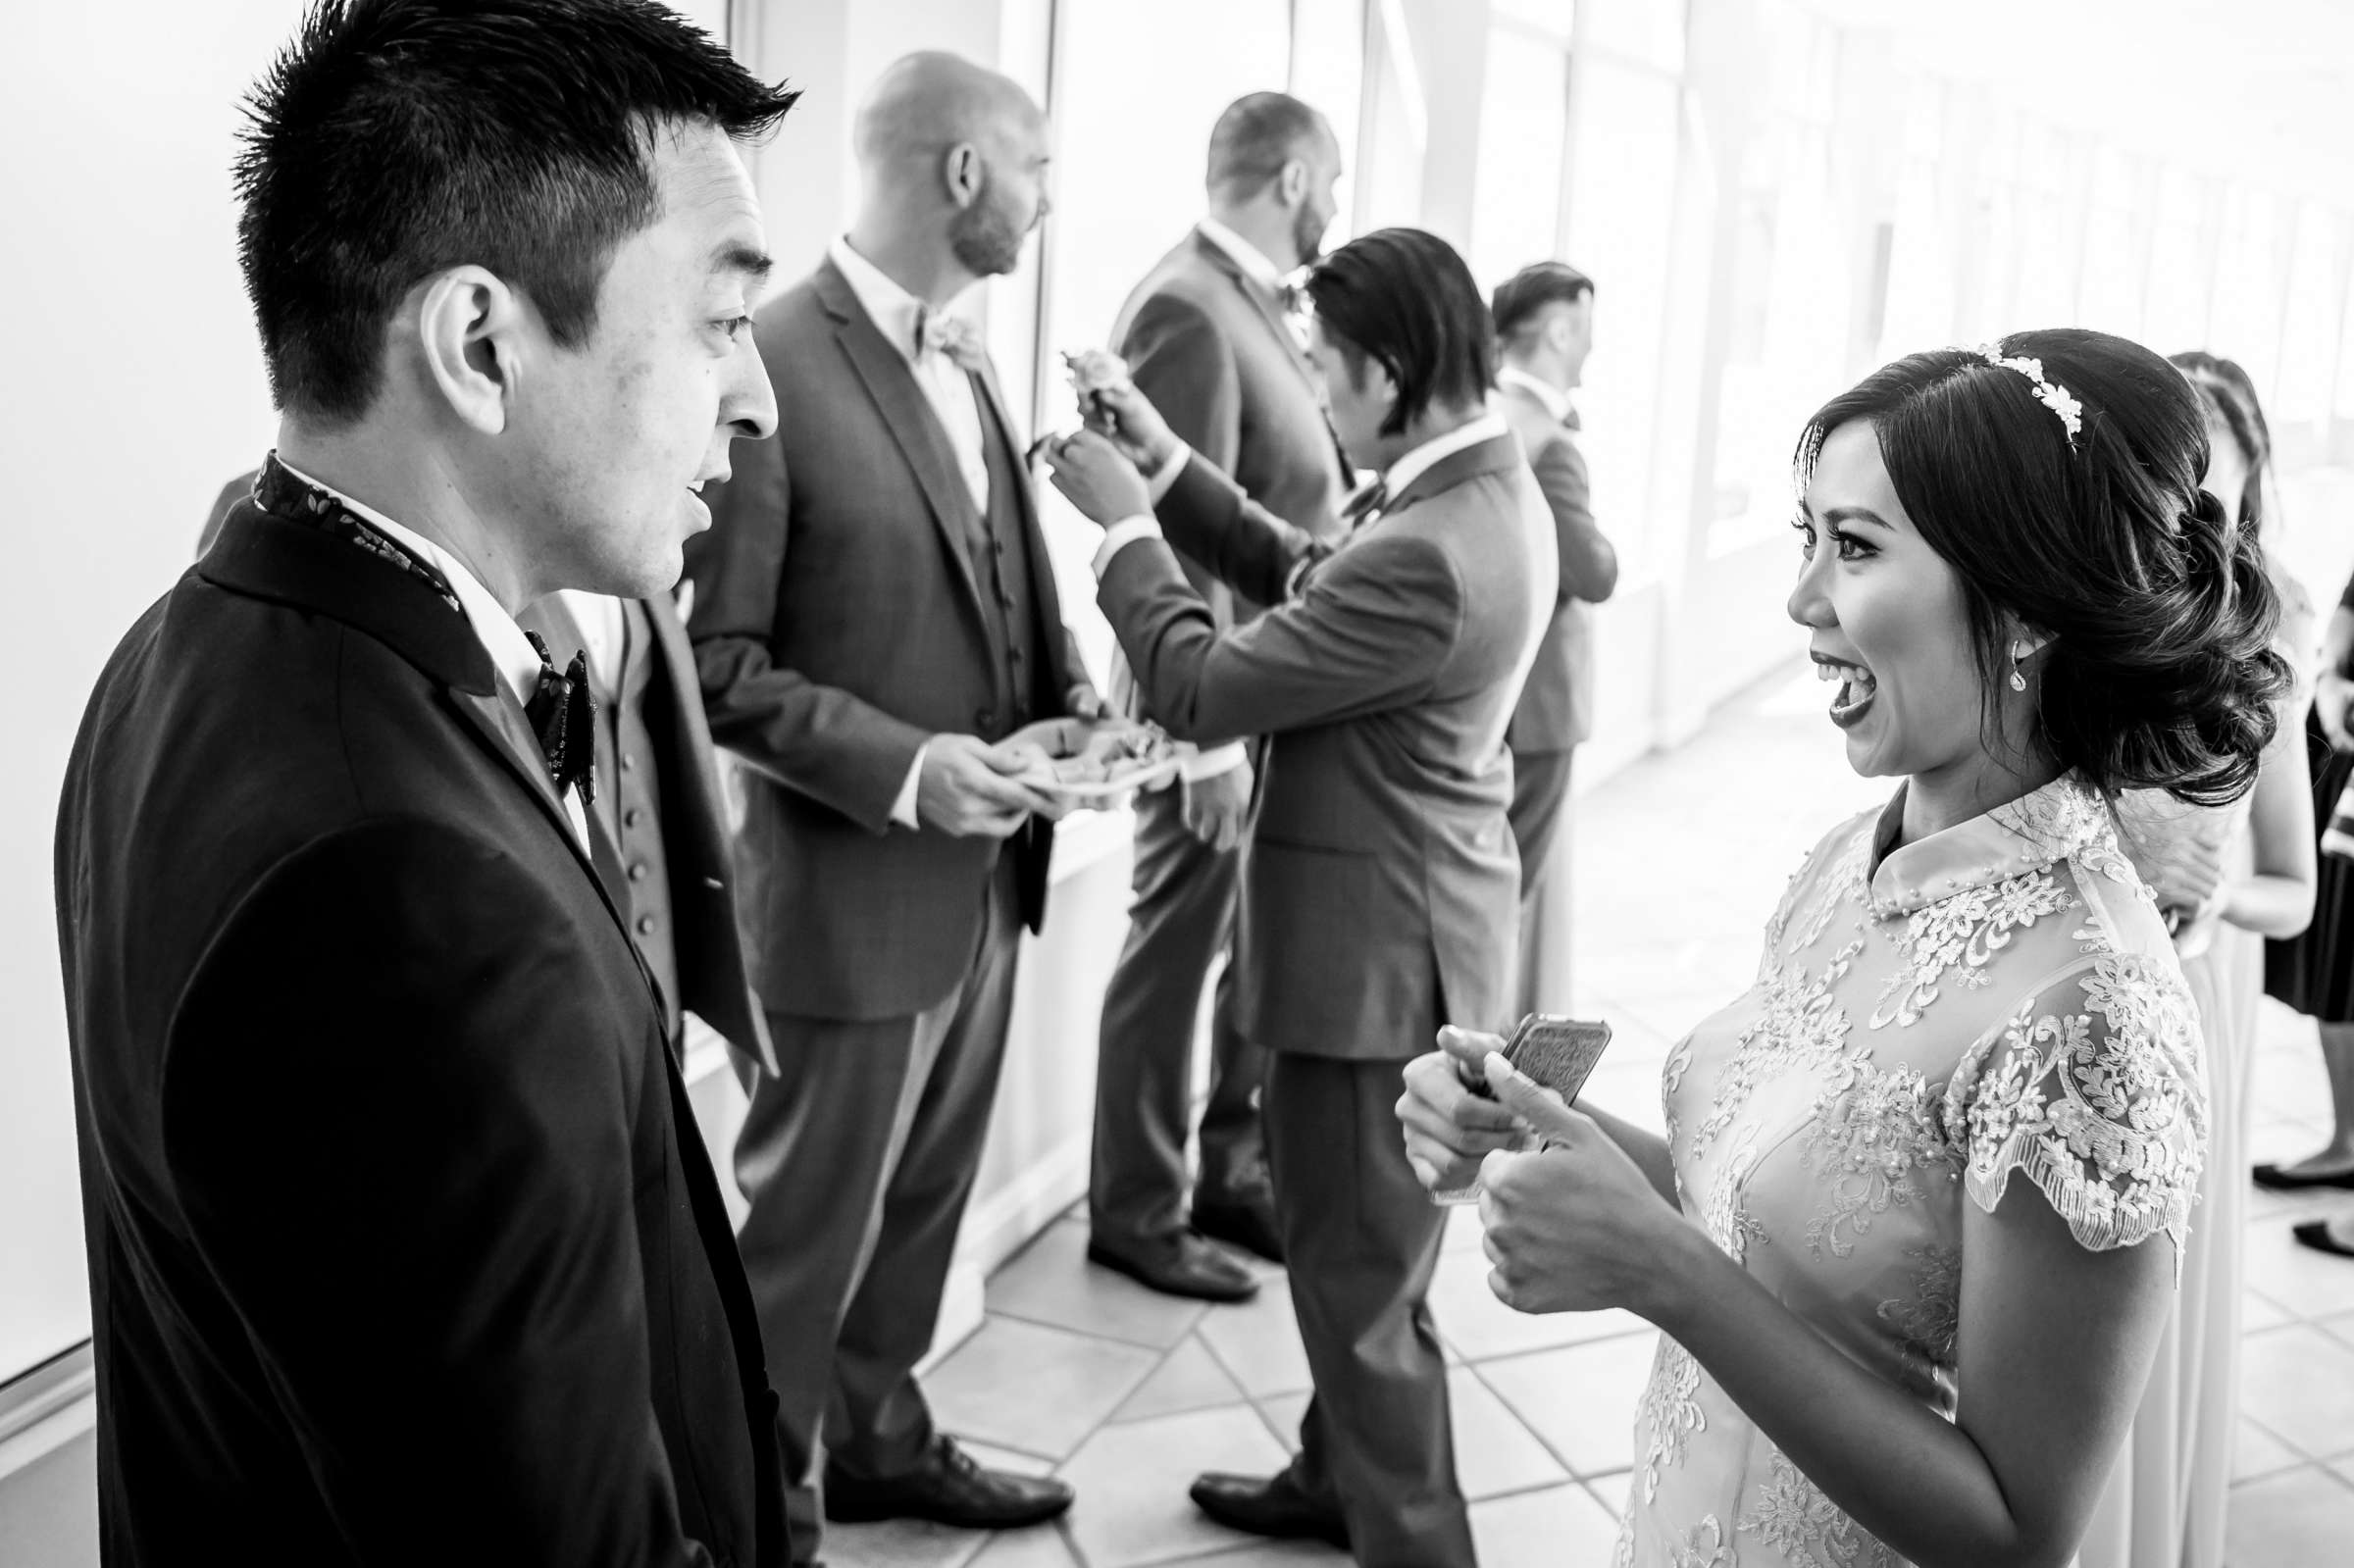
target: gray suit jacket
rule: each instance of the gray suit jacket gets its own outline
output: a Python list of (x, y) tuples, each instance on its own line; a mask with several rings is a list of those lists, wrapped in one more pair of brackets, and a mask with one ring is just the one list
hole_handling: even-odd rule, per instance
[[(958, 520), (970, 503), (949, 439), (904, 360), (867, 316), (845, 278), (830, 262), (760, 309), (756, 335), (780, 406), (777, 437), (736, 446), (732, 480), (707, 491), (714, 527), (688, 542), (687, 571), (696, 589), (690, 626), (712, 739), (750, 764), (739, 856), (739, 905), (755, 987), (770, 1010), (811, 1017), (869, 1021), (917, 1013), (942, 1001), (962, 978), (978, 942), (986, 885), (1000, 853), (1015, 855), (1023, 918), (1035, 930), (1044, 915), (1052, 828), (1036, 818), (1005, 842), (894, 827), (890, 812), (921, 745), (935, 733), (974, 733), (993, 742), (1012, 731), (1015, 695), (1002, 672)], [(1034, 718), (1059, 717), (1086, 677), (1062, 621), (1049, 558), (1027, 481), (1017, 487), (1041, 654), (1023, 698)], [(1011, 469), (1022, 469), (1022, 445), (992, 377), (980, 376), (985, 438), (1007, 443)]]
[[(1338, 510), (1350, 486), (1349, 474), (1325, 415), (1314, 373), (1282, 317), (1282, 302), (1247, 275), (1231, 256), (1196, 230), (1158, 262), (1124, 304), (1113, 331), (1114, 348), (1127, 362), (1135, 384), (1192, 449), (1229, 477), (1273, 516), (1315, 536), (1336, 537)], [(1257, 612), (1258, 605), (1235, 602), (1233, 591), (1197, 563), (1180, 559), (1222, 628)]]
[[(1250, 961), (1240, 979), (1239, 1023), (1246, 1036), (1269, 1048), (1352, 1059), (1400, 1059), (1431, 1048), (1418, 1030), (1434, 1019), (1493, 1030), (1505, 1023), (1517, 931), (1518, 862), (1507, 822), (1512, 777), (1503, 738), (1535, 622), (1529, 579), (1549, 569), (1545, 503), (1512, 438), (1501, 435), (1447, 457), (1404, 488), (1381, 517), (1335, 549), (1271, 517), (1206, 462), (1193, 460), (1156, 510), (1169, 539), (1248, 597), (1278, 606), (1249, 625), (1221, 632), (1163, 543), (1132, 543), (1110, 561), (1098, 595), (1142, 682), (1149, 707), (1176, 735), (1206, 742), (1262, 733), (1271, 736), (1262, 808), (1242, 892)], [(1313, 567), (1287, 603), (1286, 587), (1304, 561)]]
[(1525, 684), (1507, 738), (1517, 756), (1566, 751), (1591, 735), (1593, 724), (1593, 632), (1591, 604), (1608, 598), (1615, 587), (1618, 568), (1614, 550), (1594, 523), (1586, 465), (1568, 430), (1530, 391), (1508, 384), (1500, 389), (1497, 402), (1520, 441), (1556, 526), (1561, 583), (1552, 622)]

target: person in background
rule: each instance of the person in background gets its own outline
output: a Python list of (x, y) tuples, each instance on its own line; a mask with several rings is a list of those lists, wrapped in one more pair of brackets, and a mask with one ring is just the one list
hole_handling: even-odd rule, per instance
[[(2078, 1553), (2078, 1568), (2223, 1568), (2226, 1501), (2238, 1417), (2238, 1371), (2247, 1184), (2243, 1172), (2265, 938), (2292, 938), (2311, 919), (2315, 877), (2315, 833), (2299, 725), (2306, 698), (2301, 681), (2279, 702), (2279, 723), (2250, 793), (2227, 807), (2192, 806), (2153, 789), (2127, 792), (2117, 802), (2123, 842), (2174, 928), (2174, 942), (2197, 1007), (2204, 1043), (2211, 1141), (2171, 1318), (2127, 1445)], [(2222, 506), (2227, 526), (2261, 547), (2262, 499), (2271, 457), (2269, 432), (2251, 384), (2233, 363), (2199, 352), (2171, 357), (2201, 397), (2211, 454), (2201, 486)], [(2275, 647), (2294, 670), (2313, 631), (2310, 601), (2274, 552), (2262, 554), (2282, 612)]]
[[(1347, 453), (1382, 478), (1350, 502), (1347, 538), (1333, 545), (1278, 520), (1180, 441), (1133, 387), (1104, 394), (1103, 421), (1048, 449), (1056, 486), (1107, 532), (1096, 559), (1100, 600), (1152, 711), (1173, 734), (1206, 743), (1268, 734), (1267, 788), (1244, 879), (1238, 1026), (1271, 1053), (1263, 1112), (1282, 1245), (1315, 1391), (1301, 1422), (1299, 1457), (1272, 1478), (1206, 1473), (1191, 1495), (1213, 1520), (1248, 1532), (1344, 1544), (1364, 1568), (1460, 1568), (1475, 1556), (1454, 1462), (1445, 1365), (1427, 1300), (1446, 1219), (1417, 1187), (1390, 1114), (1400, 1069), (1445, 1022), (1505, 1021), (1517, 918), (1518, 866), (1507, 820), (1511, 787), (1504, 733), (1555, 601), (1554, 525), (1508, 425), (1485, 405), (1494, 375), (1488, 312), (1460, 256), (1435, 235), (1395, 228), (1357, 238), (1316, 266), (1305, 286), (1314, 309), (1308, 348)], [(1180, 549), (1269, 611), (1224, 632), (1178, 565)]]
[[(1799, 438), (1799, 571), (1787, 611), (1806, 630), (1854, 771), (1902, 781), (1888, 803), (1832, 829), (1797, 872), (1767, 923), (1756, 981), (1670, 1051), (1663, 1071), (1664, 1138), (1585, 1103), (1571, 1110), (1504, 1064), (1497, 1039), (1451, 1033), (1409, 1069), (1401, 1112), (1416, 1169), (1441, 1190), (1477, 1174), (1493, 1290), (1521, 1312), (1631, 1309), (1663, 1330), (1640, 1411), (1618, 1563), (2022, 1568), (2071, 1562), (2125, 1440), (2169, 1316), (2206, 1144), (2199, 1023), (2158, 906), (2121, 848), (2110, 801), (2120, 789), (2166, 788), (2186, 801), (2222, 806), (2254, 785), (2292, 675), (2273, 643), (2277, 609), (2259, 548), (2199, 486), (2209, 454), (2199, 398), (2164, 359), (2112, 334), (2056, 329), (1897, 360), (1827, 402)], [(1481, 1071), (1495, 1100), (1468, 1092), (1461, 1069)]]
[[(1587, 276), (1560, 262), (1541, 262), (1521, 271), (1497, 289), (1490, 307), (1501, 354), (1497, 400), (1520, 441), (1554, 518), (1560, 563), (1560, 589), (1548, 630), (1507, 733), (1515, 775), (1510, 820), (1522, 867), (1520, 941), (1516, 1004), (1518, 1012), (1559, 1011), (1566, 1002), (1567, 927), (1542, 916), (1548, 883), (1564, 872), (1568, 845), (1563, 833), (1574, 747), (1592, 733), (1594, 693), (1594, 645), (1591, 604), (1608, 599), (1617, 583), (1616, 552), (1593, 520), (1586, 465), (1574, 438), (1580, 421), (1570, 398), (1594, 340), (1594, 287)], [(1541, 975), (1545, 953), (1558, 955), (1550, 973)]]
[[(2252, 1173), (2257, 1185), (2278, 1191), (2354, 1189), (2354, 813), (2348, 810), (2348, 791), (2354, 787), (2354, 579), (2350, 579), (2325, 629), (2305, 729), (2306, 759), (2320, 842), (2312, 922), (2294, 940), (2268, 942), (2265, 965), (2266, 993), (2315, 1021), (2330, 1090), (2333, 1129), (2323, 1148), (2297, 1161), (2257, 1164)], [(2301, 1221), (2293, 1228), (2297, 1241), (2316, 1250), (2354, 1258), (2354, 1215)]]
[(110, 1564), (781, 1564), (787, 1551), (775, 1420), (749, 1290), (671, 1050), (662, 993), (630, 938), (588, 748), (565, 732), (587, 695), (533, 646), (514, 615), (551, 589), (657, 596), (679, 579), (682, 540), (710, 521), (692, 490), (727, 468), (733, 440), (768, 434), (776, 410), (743, 322), (769, 266), (759, 207), (738, 144), (771, 129), (793, 102), (665, 10), (637, 0), (324, 0), (255, 86), (238, 165), (242, 265), (281, 419), (276, 448), (201, 561), (126, 635), (99, 681), (67, 773), (55, 862), (95, 1323), (101, 1552)]
[[(1138, 796), (1131, 924), (1101, 1012), (1089, 1206), (1091, 1258), (1170, 1294), (1236, 1301), (1256, 1291), (1254, 1275), (1202, 1240), (1207, 1236), (1281, 1261), (1258, 1112), (1263, 1054), (1234, 1024), (1235, 964), (1218, 981), (1211, 1024), (1211, 1089), (1200, 1122), (1200, 1172), (1187, 1220), (1185, 1168), (1193, 1041), (1203, 983), (1232, 936), (1242, 861), (1255, 812), (1262, 741), (1233, 740), (1189, 762), (1180, 787)], [(1308, 531), (1332, 528), (1349, 483), (1312, 371), (1286, 317), (1285, 276), (1318, 259), (1342, 167), (1339, 145), (1322, 115), (1289, 95), (1265, 91), (1235, 101), (1213, 127), (1207, 160), (1208, 214), (1146, 278), (1122, 308), (1112, 340), (1140, 392), (1161, 411), (1182, 439), (1274, 516)], [(1180, 561), (1221, 629), (1248, 622), (1261, 610), (1182, 556)]]
[(754, 1081), (735, 1163), (750, 1211), (740, 1232), (780, 1399), (797, 1559), (814, 1557), (824, 1516), (841, 1522), (909, 1517), (979, 1529), (1036, 1524), (1069, 1506), (1062, 1482), (984, 1469), (936, 1427), (913, 1370), (932, 1342), (959, 1221), (974, 1183), (1007, 1037), (1021, 933), (1043, 924), (1056, 801), (1020, 778), (1038, 751), (1006, 742), (1030, 723), (1102, 711), (1064, 626), (1017, 431), (977, 333), (956, 308), (982, 279), (1010, 272), (1046, 210), (1047, 122), (1017, 83), (952, 56), (926, 52), (890, 66), (856, 113), (853, 141), (863, 189), (855, 222), (811, 275), (763, 306), (753, 337), (772, 369), (779, 438), (745, 452), (712, 501), (714, 528), (690, 550), (692, 640), (713, 739), (741, 759), (746, 810), (738, 847), (741, 918), (783, 1072)]

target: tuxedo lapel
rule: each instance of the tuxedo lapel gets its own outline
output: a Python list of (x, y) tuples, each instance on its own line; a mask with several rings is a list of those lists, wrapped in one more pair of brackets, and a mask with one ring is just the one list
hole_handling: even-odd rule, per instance
[(1321, 391), (1313, 369), (1282, 312), (1279, 301), (1244, 272), (1238, 263), (1213, 241), (1197, 231), (1195, 241), (1198, 252), (1240, 292), (1273, 336), (1306, 385), (1321, 398)]
[(959, 519), (971, 509), (971, 500), (946, 431), (904, 359), (877, 329), (830, 260), (819, 269), (819, 293), (835, 323), (838, 340), (922, 489), (956, 575), (974, 612), (986, 622), (983, 597), (968, 555)]

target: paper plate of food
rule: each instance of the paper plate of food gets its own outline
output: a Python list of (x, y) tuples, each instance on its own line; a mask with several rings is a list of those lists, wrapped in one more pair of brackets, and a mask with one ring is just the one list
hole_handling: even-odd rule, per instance
[(1156, 726), (1120, 719), (1091, 720), (1064, 718), (1035, 723), (1013, 733), (1002, 745), (1034, 747), (1039, 754), (1029, 769), (1015, 776), (1038, 788), (1076, 803), (1096, 803), (1162, 783), (1176, 773), (1196, 747), (1172, 739)]

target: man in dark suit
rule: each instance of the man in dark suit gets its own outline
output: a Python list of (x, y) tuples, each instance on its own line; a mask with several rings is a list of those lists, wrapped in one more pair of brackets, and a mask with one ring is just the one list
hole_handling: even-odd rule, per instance
[[(1201, 1169), (1187, 1223), (1185, 1167), (1194, 1030), (1202, 986), (1230, 937), (1245, 843), (1255, 807), (1255, 740), (1218, 747), (1188, 763), (1181, 787), (1137, 798), (1131, 925), (1102, 1007), (1090, 1192), (1091, 1257), (1162, 1291), (1218, 1300), (1244, 1299), (1257, 1289), (1254, 1275), (1201, 1239), (1212, 1236), (1280, 1262), (1257, 1106), (1263, 1056), (1234, 1026), (1234, 966), (1219, 981), (1212, 1018), (1210, 1093), (1200, 1122)], [(1151, 272), (1123, 307), (1112, 338), (1137, 386), (1186, 443), (1275, 516), (1311, 533), (1332, 529), (1348, 481), (1313, 375), (1286, 315), (1283, 278), (1318, 257), (1341, 169), (1340, 146), (1320, 114), (1285, 93), (1255, 93), (1233, 103), (1214, 126), (1208, 156), (1209, 215)], [(1183, 557), (1180, 561), (1221, 629), (1252, 619), (1260, 609)]]
[(1061, 1483), (982, 1470), (936, 1428), (912, 1371), (931, 1343), (961, 1212), (973, 1185), (1006, 1038), (1020, 935), (1044, 920), (1053, 801), (1017, 778), (1035, 752), (1005, 741), (1029, 723), (1101, 709), (1065, 630), (1016, 430), (979, 342), (949, 307), (982, 278), (1009, 271), (1044, 210), (1045, 120), (1018, 85), (950, 56), (926, 53), (892, 66), (858, 113), (854, 139), (865, 190), (856, 223), (813, 275), (762, 308), (756, 340), (774, 367), (781, 436), (745, 454), (689, 559), (697, 597), (691, 625), (713, 739), (746, 763), (739, 909), (783, 1073), (754, 1083), (736, 1164), (751, 1211), (740, 1234), (782, 1403), (798, 1554), (815, 1552), (819, 1481), (827, 1518), (918, 1517), (976, 1528), (1032, 1524), (1069, 1505)]
[(736, 334), (766, 264), (757, 202), (733, 140), (769, 127), (790, 104), (683, 24), (614, 0), (413, 0), (318, 13), (261, 84), (240, 169), (244, 265), (281, 415), (278, 450), (208, 554), (127, 635), (100, 678), (68, 770), (55, 865), (93, 1292), (103, 1548), (111, 1564), (770, 1563), (786, 1557), (774, 1415), (751, 1300), (668, 1042), (661, 995), (628, 936), (618, 863), (587, 808), (597, 787), (578, 735), (587, 695), (545, 664), (512, 613), (554, 587), (650, 596), (676, 581), (683, 537), (708, 521), (690, 490), (725, 471), (732, 438), (768, 433), (775, 410), (753, 346)]
[[(1154, 711), (1175, 733), (1202, 741), (1269, 734), (1268, 784), (1244, 882), (1239, 1026), (1271, 1053), (1264, 1113), (1282, 1240), (1315, 1389), (1293, 1465), (1270, 1480), (1207, 1474), (1194, 1486), (1196, 1504), (1230, 1527), (1344, 1543), (1366, 1568), (1470, 1564), (1472, 1541), (1454, 1467), (1443, 1359), (1426, 1301), (1445, 1225), (1406, 1159), (1393, 1115), (1403, 1063), (1424, 1050), (1442, 1024), (1507, 1017), (1519, 874), (1507, 819), (1511, 785), (1504, 733), (1555, 598), (1552, 520), (1507, 425), (1485, 407), (1492, 347), (1485, 307), (1459, 256), (1434, 235), (1389, 228), (1352, 242), (1316, 268), (1306, 286), (1317, 316), (1308, 346), (1348, 453), (1383, 478), (1351, 505), (1352, 533), (1336, 547), (1281, 523), (1185, 447), (1133, 389), (1106, 394), (1119, 445), (1089, 430), (1050, 449), (1056, 484), (1107, 531), (1097, 561), (1101, 603)], [(1174, 545), (1271, 611), (1223, 632), (1179, 568)]]
[(1574, 747), (1591, 733), (1594, 693), (1592, 610), (1617, 585), (1616, 553), (1594, 522), (1586, 465), (1573, 437), (1580, 425), (1568, 392), (1577, 385), (1593, 340), (1593, 283), (1581, 273), (1556, 261), (1528, 266), (1497, 289), (1490, 307), (1501, 351), (1497, 402), (1523, 447), (1555, 522), (1561, 580), (1549, 629), (1507, 735), (1515, 770), (1511, 821), (1523, 872), (1517, 1011), (1540, 1011), (1540, 996), (1566, 997), (1565, 963), (1542, 964), (1544, 952), (1566, 956), (1566, 924), (1544, 919), (1545, 892), (1567, 850), (1561, 839)]

